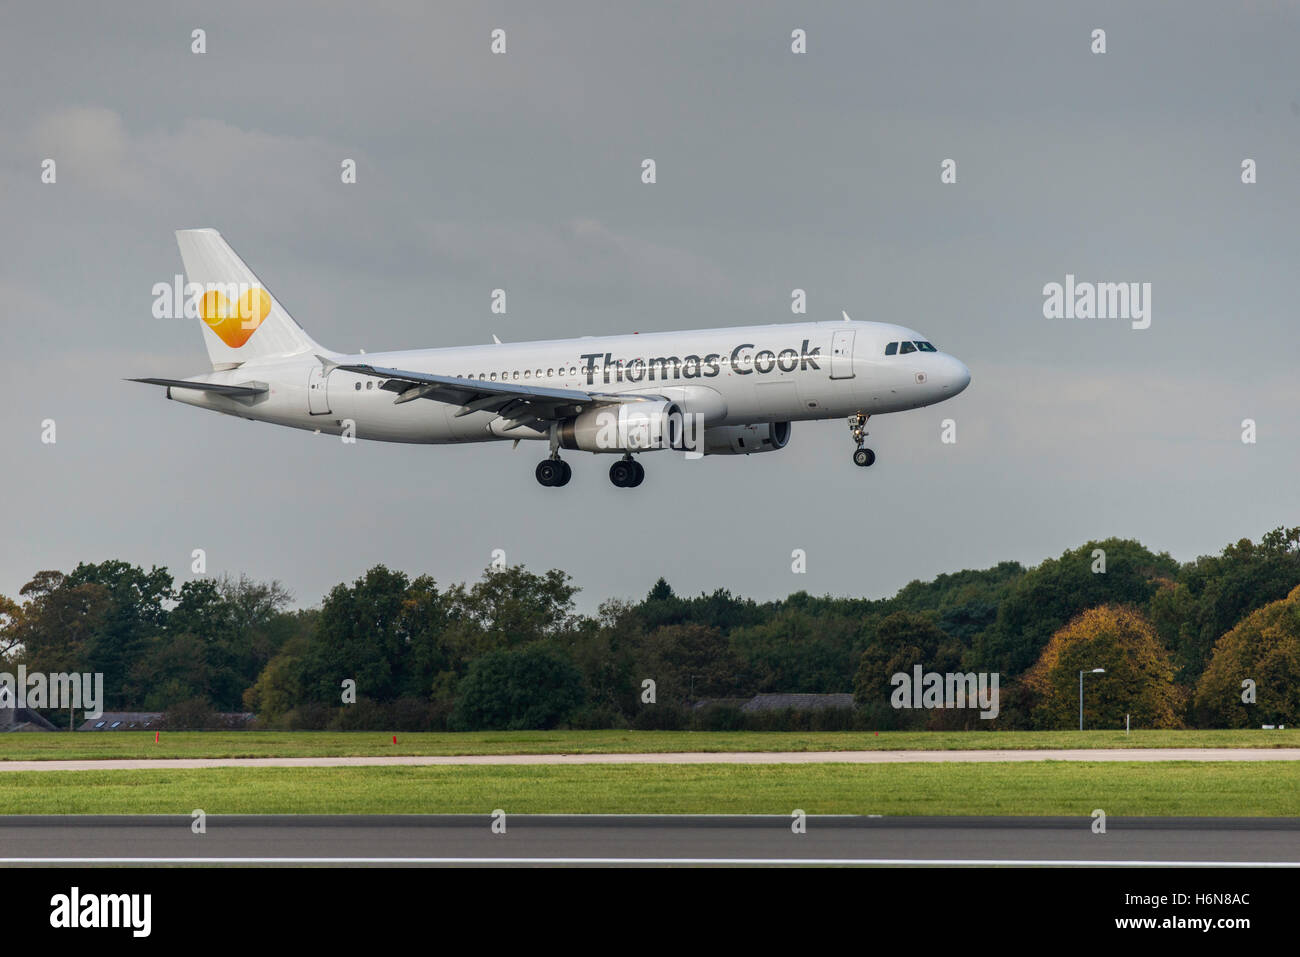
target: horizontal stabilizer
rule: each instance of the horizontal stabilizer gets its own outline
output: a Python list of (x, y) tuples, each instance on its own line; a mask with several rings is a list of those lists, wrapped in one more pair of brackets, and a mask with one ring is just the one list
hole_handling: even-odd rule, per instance
[(219, 384), (194, 381), (159, 378), (133, 378), (126, 381), (130, 381), (176, 388), (202, 391), (230, 397), (248, 397), (266, 394), (270, 390), (265, 384), (253, 382), (235, 385)]

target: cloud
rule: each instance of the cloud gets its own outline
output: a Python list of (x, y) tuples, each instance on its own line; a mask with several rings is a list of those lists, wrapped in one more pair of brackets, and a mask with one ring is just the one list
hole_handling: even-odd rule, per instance
[(451, 222), (428, 222), (423, 228), (430, 253), (436, 260), (483, 271), (487, 275), (505, 274), (566, 285), (603, 288), (626, 288), (630, 282), (643, 288), (666, 287), (712, 294), (727, 292), (735, 284), (722, 268), (706, 257), (687, 249), (618, 232), (596, 219), (580, 218), (554, 224), (519, 222), (503, 224)]
[(228, 222), (295, 222), (323, 223), (344, 212), (346, 200), (339, 180), (340, 164), (346, 156), (364, 164), (366, 157), (324, 138), (275, 134), (214, 118), (187, 118), (176, 124), (131, 132), (120, 114), (106, 107), (77, 105), (54, 110), (34, 120), (25, 139), (31, 152), (57, 159), (60, 185), (85, 188), (92, 196), (115, 209), (147, 202), (152, 209), (176, 210), (178, 226), (210, 225), (193, 221), (195, 208), (226, 207)]
[(120, 188), (129, 182), (131, 145), (129, 136), (120, 115), (105, 107), (79, 106), (59, 110), (46, 115), (34, 123), (27, 137), (28, 149), (42, 158), (54, 158), (59, 168), (59, 176), (65, 183), (69, 177), (80, 177), (101, 188), (110, 189)]

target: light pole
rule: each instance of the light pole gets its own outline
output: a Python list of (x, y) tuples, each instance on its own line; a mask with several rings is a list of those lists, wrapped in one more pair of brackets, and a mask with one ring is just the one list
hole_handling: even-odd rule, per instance
[(1101, 674), (1106, 672), (1104, 668), (1093, 668), (1089, 673), (1082, 670), (1079, 673), (1079, 730), (1083, 731), (1083, 677), (1085, 673)]

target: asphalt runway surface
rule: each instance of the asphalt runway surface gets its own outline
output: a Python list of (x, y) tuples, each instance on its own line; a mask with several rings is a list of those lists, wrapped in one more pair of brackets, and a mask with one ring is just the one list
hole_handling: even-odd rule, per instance
[(1300, 818), (1110, 818), (1104, 834), (1093, 833), (1091, 818), (1031, 817), (892, 817), (808, 816), (804, 833), (793, 833), (791, 816), (505, 815), (503, 833), (494, 833), (490, 815), (332, 816), (207, 816), (204, 834), (194, 834), (189, 816), (0, 816), (0, 865), (102, 864), (357, 865), (743, 865), (776, 864), (913, 866), (942, 865), (1195, 866), (1300, 866)]
[(253, 758), (181, 758), (0, 761), (0, 772), (177, 769), (195, 769), (229, 767), (325, 767), (382, 766), (646, 764), (761, 764), (993, 762), (1064, 761), (1300, 761), (1300, 748), (1169, 748), (1115, 749), (991, 750), (884, 750), (856, 751), (616, 753), (491, 755), (286, 757)]

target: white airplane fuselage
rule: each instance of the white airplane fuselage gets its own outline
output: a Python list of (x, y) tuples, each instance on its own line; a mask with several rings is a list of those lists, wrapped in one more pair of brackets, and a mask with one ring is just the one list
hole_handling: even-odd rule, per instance
[[(215, 384), (264, 383), (266, 392), (253, 397), (230, 397), (202, 391), (168, 389), (170, 398), (213, 411), (285, 426), (378, 441), (431, 444), (549, 438), (549, 429), (530, 426), (510, 428), (495, 411), (462, 412), (452, 403), (424, 400), (395, 403), (393, 392), (380, 389), (383, 380), (332, 366), (358, 364), (471, 380), (614, 395), (663, 396), (708, 427), (877, 415), (928, 406), (955, 396), (969, 384), (971, 374), (959, 360), (943, 352), (918, 350), (916, 343), (930, 344), (921, 333), (897, 325), (859, 321), (809, 322), (343, 355), (333, 353), (277, 358), (258, 359), (187, 380)], [(889, 343), (907, 343), (908, 353), (885, 354)]]

